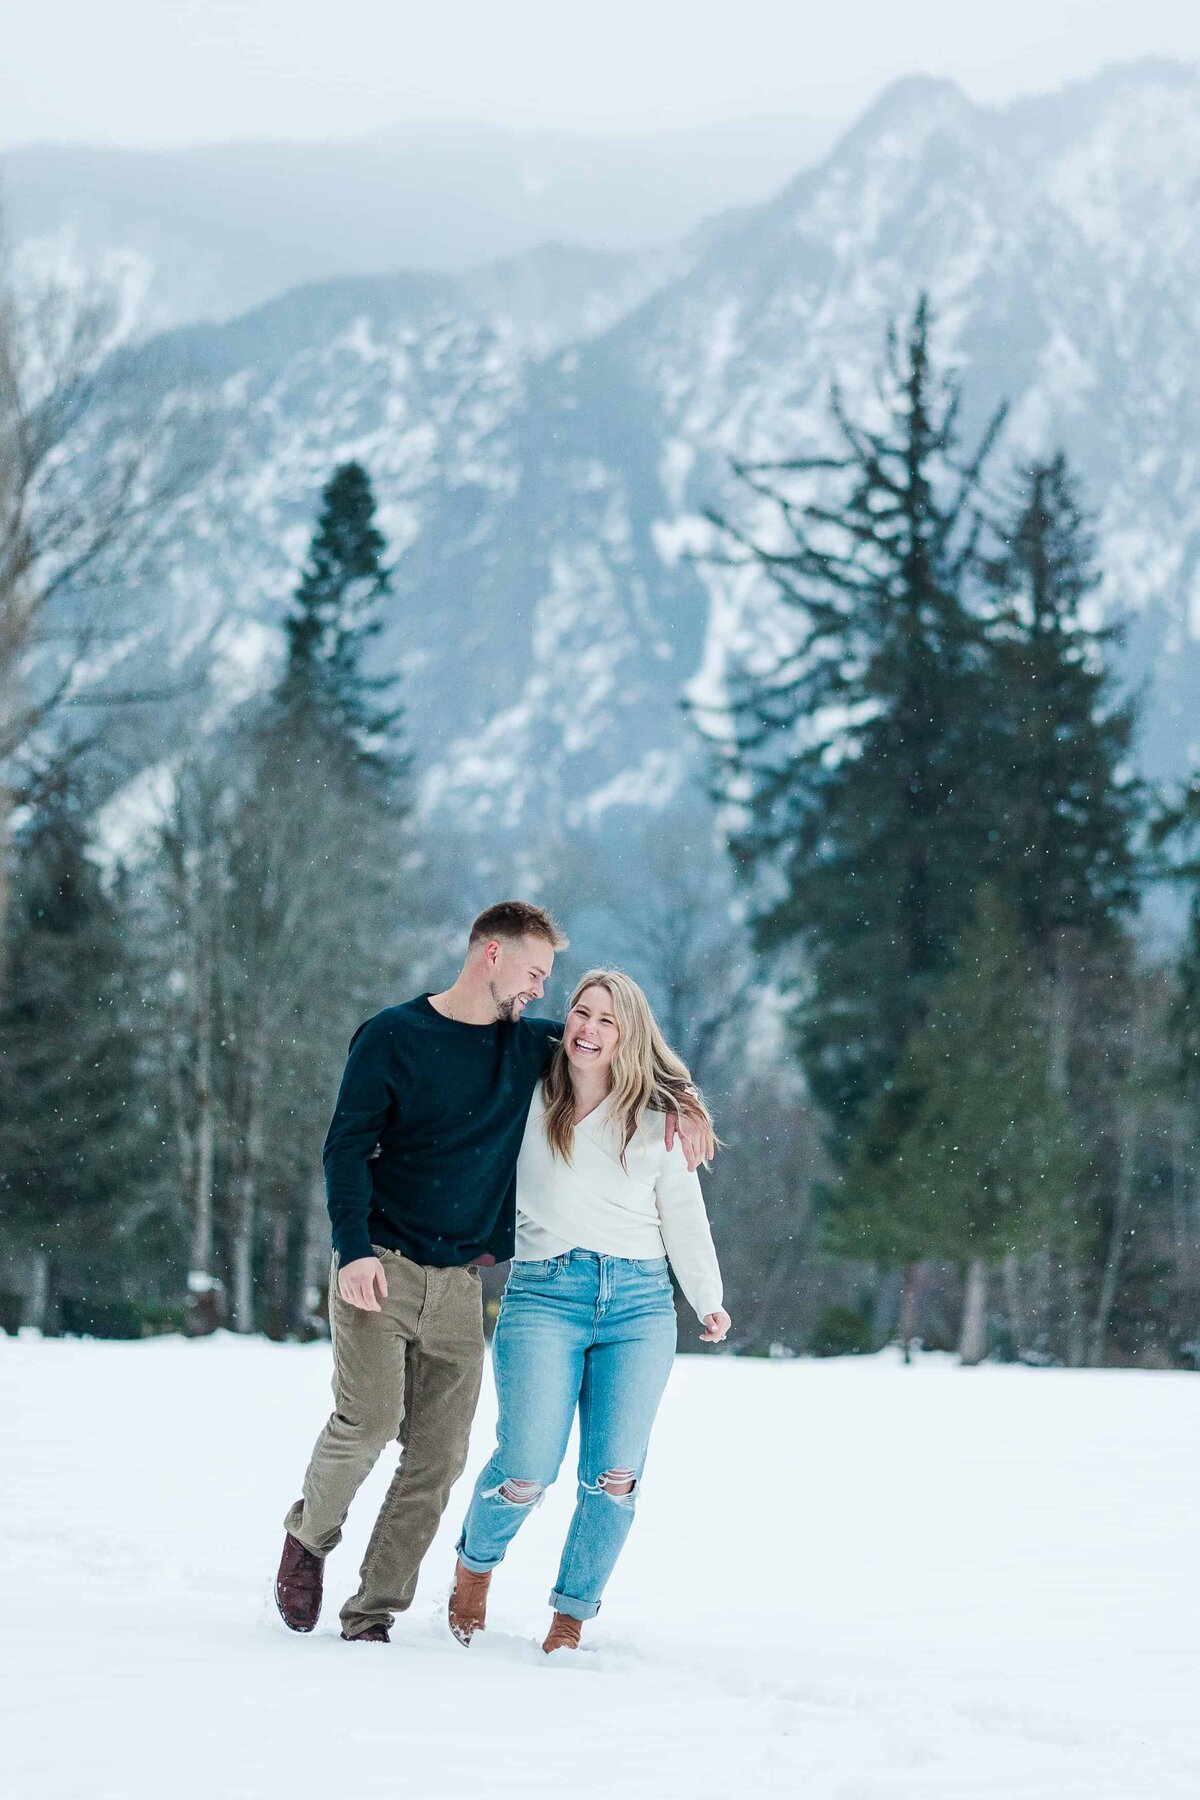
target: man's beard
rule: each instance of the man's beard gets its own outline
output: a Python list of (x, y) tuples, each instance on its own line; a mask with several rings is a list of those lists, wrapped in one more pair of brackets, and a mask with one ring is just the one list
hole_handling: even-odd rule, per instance
[(498, 993), (494, 983), (489, 983), (489, 990), (496, 1010), (497, 1020), (505, 1022), (514, 1022), (521, 1016), (517, 1010), (517, 995), (502, 997)]

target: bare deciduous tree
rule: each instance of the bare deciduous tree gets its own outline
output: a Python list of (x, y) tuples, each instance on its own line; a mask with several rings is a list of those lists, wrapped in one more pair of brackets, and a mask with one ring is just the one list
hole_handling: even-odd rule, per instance
[(192, 465), (160, 458), (151, 415), (129, 360), (116, 354), (119, 316), (111, 295), (50, 285), (16, 294), (0, 263), (0, 927), (4, 918), (3, 853), (23, 752), (65, 702), (130, 698), (111, 689), (112, 657), (100, 651), (121, 632), (120, 599), (148, 545), (152, 525), (194, 477)]
[(226, 925), (227, 883), (220, 815), (221, 783), (209, 763), (193, 758), (176, 781), (173, 804), (159, 831), (158, 896), (161, 917), (156, 935), (161, 959), (158, 1016), (162, 1032), (158, 1052), (174, 1134), (181, 1193), (190, 1215), (191, 1239), (188, 1274), (190, 1327), (202, 1331), (219, 1324), (221, 1291), (214, 1260), (216, 1155), (219, 1124), (217, 1068), (221, 1022), (221, 966)]

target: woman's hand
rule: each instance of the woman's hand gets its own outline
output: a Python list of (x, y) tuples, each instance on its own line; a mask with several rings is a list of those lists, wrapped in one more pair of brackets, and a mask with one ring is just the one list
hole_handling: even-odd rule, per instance
[(678, 1133), (689, 1172), (694, 1173), (698, 1165), (710, 1163), (716, 1152), (715, 1138), (711, 1126), (702, 1116), (689, 1112), (684, 1105), (678, 1114), (667, 1112), (665, 1124), (665, 1147), (670, 1152)]
[(722, 1309), (718, 1309), (704, 1316), (703, 1323), (705, 1328), (701, 1335), (701, 1342), (719, 1343), (725, 1338), (731, 1327), (731, 1316)]

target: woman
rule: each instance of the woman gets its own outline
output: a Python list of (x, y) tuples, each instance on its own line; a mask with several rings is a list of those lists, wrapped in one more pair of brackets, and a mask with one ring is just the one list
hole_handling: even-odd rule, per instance
[[(581, 1423), (578, 1498), (550, 1603), (555, 1612), (543, 1649), (577, 1648), (583, 1620), (593, 1618), (631, 1524), (651, 1427), (675, 1355), (677, 1323), (666, 1258), (704, 1327), (702, 1341), (721, 1342), (730, 1328), (698, 1177), (688, 1173), (681, 1148), (665, 1149), (663, 1114), (689, 1079), (687, 1069), (666, 1044), (640, 987), (618, 970), (593, 970), (577, 986), (555, 1056), (531, 1107), (517, 1169), (517, 1246), (494, 1337), (493, 1358), (499, 1408), (497, 1449), (478, 1479), (459, 1543), (455, 1585), (449, 1604), (450, 1629), (464, 1646), (484, 1624), (488, 1584), (512, 1537), (558, 1474), (577, 1407)], [(698, 1096), (689, 1104), (709, 1122)]]

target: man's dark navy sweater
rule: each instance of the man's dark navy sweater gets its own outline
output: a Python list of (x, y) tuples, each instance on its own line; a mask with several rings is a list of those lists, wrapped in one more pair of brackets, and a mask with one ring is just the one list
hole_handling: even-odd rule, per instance
[(531, 1098), (563, 1027), (541, 1019), (473, 1026), (443, 1018), (423, 996), (375, 1015), (355, 1033), (323, 1152), (334, 1250), (343, 1264), (373, 1254), (373, 1244), (396, 1250), (415, 1262), (437, 1266), (462, 1266), (488, 1254), (501, 1261), (512, 1255), (515, 1224), (515, 1169)]

